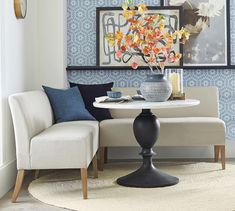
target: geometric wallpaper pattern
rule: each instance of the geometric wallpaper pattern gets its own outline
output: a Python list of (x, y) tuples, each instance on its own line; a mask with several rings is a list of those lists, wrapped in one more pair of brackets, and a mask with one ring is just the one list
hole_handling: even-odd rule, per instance
[[(68, 2), (67, 14), (68, 50), (68, 65), (81, 66), (91, 66), (96, 64), (96, 11), (95, 7), (116, 6), (121, 4), (121, 0), (67, 0)], [(227, 139), (231, 140), (235, 140), (235, 69), (205, 69), (207, 70), (199, 69), (195, 70), (184, 70), (184, 86), (217, 86), (220, 91), (220, 114), (222, 119), (226, 122), (227, 132)], [(115, 87), (139, 87), (141, 83), (145, 78), (147, 71), (145, 70), (78, 70), (74, 71), (68, 71), (68, 81), (91, 84), (102, 83), (113, 81)], [(231, 32), (231, 56), (232, 64), (235, 64), (235, 0), (230, 0)], [(159, 0), (152, 0), (140, 1), (136, 0), (134, 3), (143, 2), (150, 6), (155, 6), (159, 5)]]

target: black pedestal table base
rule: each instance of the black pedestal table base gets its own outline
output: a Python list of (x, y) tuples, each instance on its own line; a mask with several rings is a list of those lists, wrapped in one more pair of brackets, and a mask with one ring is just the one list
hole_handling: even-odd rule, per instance
[(137, 141), (142, 148), (141, 154), (143, 158), (143, 163), (141, 167), (137, 170), (125, 176), (121, 177), (116, 180), (119, 185), (130, 187), (136, 187), (147, 188), (162, 187), (174, 185), (180, 182), (178, 178), (167, 174), (159, 170), (153, 165), (152, 161), (152, 157), (155, 153), (153, 152), (152, 148), (157, 140), (160, 130), (160, 123), (156, 116), (151, 113), (150, 109), (143, 109), (141, 113), (136, 118), (133, 125), (134, 134)]

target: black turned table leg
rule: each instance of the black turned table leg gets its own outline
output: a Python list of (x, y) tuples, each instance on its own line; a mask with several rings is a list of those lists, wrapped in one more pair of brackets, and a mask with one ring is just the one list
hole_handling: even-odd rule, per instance
[(143, 109), (141, 113), (136, 118), (133, 125), (134, 134), (137, 141), (142, 148), (141, 154), (143, 158), (143, 163), (141, 167), (137, 170), (125, 176), (121, 177), (116, 180), (119, 185), (130, 187), (136, 187), (147, 188), (160, 187), (169, 186), (177, 184), (179, 181), (178, 177), (171, 176), (159, 170), (153, 165), (152, 161), (152, 157), (155, 153), (153, 152), (152, 148), (157, 140), (159, 135), (160, 129), (160, 123), (156, 116), (151, 113), (150, 109)]

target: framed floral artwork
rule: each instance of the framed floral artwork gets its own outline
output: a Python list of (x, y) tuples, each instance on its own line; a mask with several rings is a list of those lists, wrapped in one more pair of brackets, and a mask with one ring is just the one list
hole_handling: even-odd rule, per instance
[(196, 67), (205, 68), (209, 67), (211, 68), (222, 67), (226, 67), (230, 65), (230, 25), (229, 4), (229, 0), (162, 0), (162, 6), (183, 6), (183, 11), (182, 18), (183, 26), (189, 31), (191, 35), (189, 40), (183, 47), (183, 67)]
[[(129, 28), (129, 23), (123, 16), (123, 9), (118, 7), (97, 7), (97, 41), (96, 46), (97, 50), (96, 55), (97, 66), (102, 67), (106, 67), (124, 69), (130, 69), (130, 64), (134, 61), (133, 55), (126, 53), (122, 59), (119, 58), (116, 53), (119, 50), (117, 45), (110, 46), (106, 38), (108, 34), (113, 33), (114, 35), (117, 31), (121, 31), (127, 34), (132, 32), (128, 30)], [(163, 30), (169, 33), (173, 33), (181, 28), (181, 15), (182, 7), (148, 7), (148, 14), (150, 15), (154, 14), (158, 14), (164, 17), (166, 23)], [(181, 44), (180, 44), (179, 40), (175, 39), (173, 48), (175, 52), (182, 53), (183, 49)], [(168, 64), (165, 66), (182, 66), (182, 59), (177, 62), (172, 64)], [(148, 68), (148, 65), (143, 61), (139, 61), (139, 66), (143, 68)]]

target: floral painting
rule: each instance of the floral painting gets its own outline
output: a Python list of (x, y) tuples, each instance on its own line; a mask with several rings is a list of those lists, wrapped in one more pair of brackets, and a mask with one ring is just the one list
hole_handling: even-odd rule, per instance
[[(135, 30), (130, 30), (131, 26), (129, 21), (123, 16), (122, 8), (112, 8), (97, 8), (97, 62), (97, 66), (101, 66), (120, 67), (129, 67), (130, 65), (135, 63), (135, 56), (127, 51), (124, 52), (121, 59), (117, 52), (120, 52), (119, 46), (115, 45), (110, 45), (111, 39), (105, 39), (112, 34), (118, 34), (120, 31), (128, 36), (135, 36), (131, 33), (135, 33)], [(163, 29), (165, 34), (172, 34), (177, 32), (180, 28), (180, 9), (176, 7), (172, 8), (149, 7), (148, 14), (145, 15), (152, 15), (159, 14), (159, 17), (164, 17), (165, 23)], [(172, 49), (176, 52), (182, 52), (182, 48), (178, 39), (174, 39), (172, 45)], [(166, 64), (166, 66), (181, 66), (181, 59), (172, 63)], [(139, 61), (137, 65), (144, 67), (149, 65), (143, 61)], [(142, 18), (140, 17), (135, 17), (136, 21)]]
[(227, 15), (228, 0), (163, 0), (164, 6), (183, 6), (183, 25), (188, 32), (191, 34), (189, 42), (184, 45), (183, 56), (183, 65), (186, 66), (226, 66), (230, 64), (229, 57), (230, 59), (229, 50), (229, 40), (227, 31), (229, 25)]

